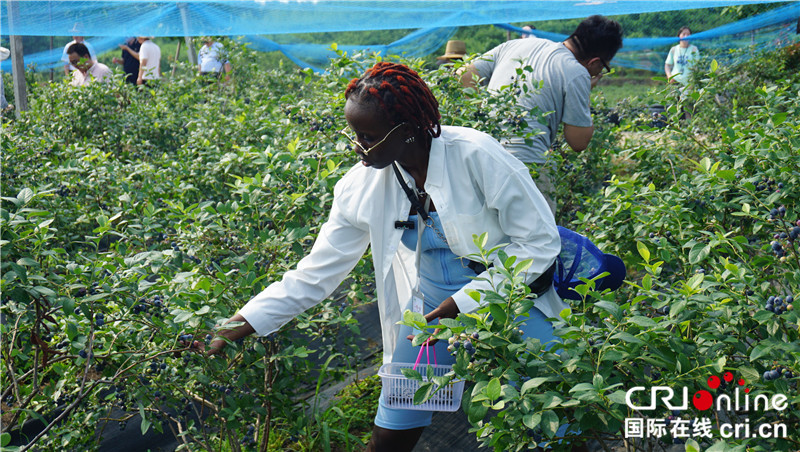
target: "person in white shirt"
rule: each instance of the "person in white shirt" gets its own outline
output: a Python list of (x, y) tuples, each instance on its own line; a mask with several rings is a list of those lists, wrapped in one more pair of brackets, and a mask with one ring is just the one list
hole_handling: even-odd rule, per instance
[(68, 50), (71, 45), (78, 43), (85, 45), (89, 52), (91, 57), (91, 60), (96, 63), (97, 61), (96, 53), (93, 47), (89, 42), (85, 40), (83, 36), (73, 36), (73, 41), (66, 44), (63, 50), (61, 60), (65, 63), (64, 68), (65, 75), (69, 76), (71, 71), (78, 69), (74, 65), (70, 64), (68, 54)]
[(137, 54), (140, 64), (137, 82), (138, 85), (146, 84), (147, 81), (158, 80), (161, 78), (161, 70), (160, 66), (161, 52), (159, 46), (152, 41), (150, 37), (139, 36), (137, 38), (141, 46)]
[[(533, 263), (524, 275), (527, 284), (537, 280), (550, 269), (562, 246), (553, 215), (524, 164), (507, 152), (494, 138), (471, 128), (441, 126), (437, 100), (417, 73), (403, 65), (380, 61), (360, 78), (352, 80), (345, 91), (344, 115), (349, 127), (341, 131), (351, 143), (360, 161), (336, 184), (330, 217), (322, 227), (310, 253), (293, 269), (253, 298), (221, 327), (206, 350), (210, 355), (219, 354), (228, 343), (254, 333), (261, 336), (274, 332), (297, 315), (327, 298), (344, 280), (370, 246), (376, 281), (376, 290), (382, 330), (384, 362), (413, 362), (416, 352), (409, 339), (410, 328), (397, 325), (406, 309), (419, 308), (429, 322), (475, 311), (481, 304), (466, 293), (503, 286), (504, 276), (472, 266), (468, 256), (479, 251), (472, 236), (487, 233), (486, 250), (496, 246), (519, 261), (531, 258)], [(368, 450), (412, 450), (425, 427), (431, 423), (431, 412), (388, 408), (381, 397)], [(553, 290), (551, 274), (548, 286), (536, 300), (524, 329), (529, 337), (538, 337), (543, 344), (553, 341), (553, 328), (547, 318), (557, 317), (567, 306)], [(446, 340), (432, 345), (438, 349), (439, 364), (452, 363), (455, 358), (446, 351)], [(422, 293), (422, 302), (415, 306), (413, 293)], [(492, 256), (494, 267), (503, 265), (495, 252)]]
[(692, 65), (699, 59), (699, 50), (686, 39), (692, 34), (690, 28), (684, 26), (679, 31), (679, 44), (672, 47), (669, 52), (665, 62), (665, 73), (670, 83), (679, 83), (684, 86), (688, 84), (691, 74)]
[(72, 75), (72, 80), (70, 84), (73, 86), (80, 86), (87, 85), (95, 81), (106, 82), (111, 80), (112, 72), (106, 65), (92, 61), (88, 48), (82, 43), (76, 43), (71, 45), (67, 51), (70, 64), (76, 68)]
[(215, 41), (210, 37), (204, 37), (202, 46), (198, 53), (198, 72), (202, 75), (212, 75), (218, 78), (222, 70), (225, 70), (226, 81), (230, 79), (231, 64), (227, 59), (225, 54), (223, 45)]

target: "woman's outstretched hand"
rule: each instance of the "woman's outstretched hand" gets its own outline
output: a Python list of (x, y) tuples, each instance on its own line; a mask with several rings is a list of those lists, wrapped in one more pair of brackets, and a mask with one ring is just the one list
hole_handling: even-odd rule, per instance
[[(201, 344), (201, 351), (204, 351), (207, 356), (214, 356), (220, 354), (227, 344), (226, 340), (235, 341), (251, 334), (255, 332), (254, 328), (238, 313), (230, 318), (219, 330), (216, 336), (207, 347)], [(225, 325), (232, 322), (243, 322), (243, 323), (232, 328), (225, 328)]]
[[(428, 323), (438, 318), (455, 318), (460, 311), (452, 297), (449, 297), (442, 302), (439, 306), (426, 315), (425, 318)], [(408, 335), (406, 339), (413, 340), (414, 335)], [(436, 339), (431, 339), (430, 343), (431, 345), (437, 341)]]

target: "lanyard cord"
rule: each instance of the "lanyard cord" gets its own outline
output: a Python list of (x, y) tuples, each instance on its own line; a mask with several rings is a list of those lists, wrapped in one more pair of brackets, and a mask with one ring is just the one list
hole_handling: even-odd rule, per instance
[(404, 179), (399, 170), (395, 161), (392, 165), (395, 174), (403, 190), (410, 201), (412, 205), (417, 211), (423, 221), (427, 223), (429, 216), (425, 208), (409, 186), (405, 183)]

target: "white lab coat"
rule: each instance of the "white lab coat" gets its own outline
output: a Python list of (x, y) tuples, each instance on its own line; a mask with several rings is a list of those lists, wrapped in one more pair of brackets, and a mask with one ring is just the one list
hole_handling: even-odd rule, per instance
[[(390, 362), (404, 308), (409, 300), (416, 273), (414, 252), (401, 244), (402, 230), (395, 228), (395, 220), (407, 221), (410, 203), (390, 167), (378, 170), (358, 163), (335, 185), (333, 206), (328, 221), (324, 224), (310, 253), (298, 263), (297, 269), (285, 273), (281, 281), (273, 283), (252, 299), (239, 312), (252, 325), (258, 335), (266, 335), (276, 330), (300, 313), (327, 298), (353, 269), (367, 248), (371, 244), (383, 340), (384, 362)], [(473, 234), (488, 233), (487, 249), (503, 243), (506, 253), (521, 260), (530, 258), (534, 260), (525, 278), (529, 284), (551, 265), (560, 250), (560, 239), (551, 211), (529, 175), (528, 169), (490, 136), (469, 128), (443, 126), (441, 136), (432, 140), (425, 190), (436, 207), (450, 248), (459, 257), (478, 252), (473, 242)], [(474, 280), (452, 295), (461, 313), (478, 309), (479, 304), (465, 293), (466, 289), (490, 289), (490, 282)], [(549, 317), (555, 317), (568, 306), (552, 290), (536, 300), (536, 307)], [(413, 179), (403, 171), (407, 183)], [(489, 278), (488, 271), (479, 277)], [(503, 280), (498, 274), (496, 284)]]

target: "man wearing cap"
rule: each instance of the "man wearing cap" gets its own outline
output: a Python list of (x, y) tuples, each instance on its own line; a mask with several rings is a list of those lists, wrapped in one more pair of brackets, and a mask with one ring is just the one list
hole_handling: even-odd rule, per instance
[(105, 82), (111, 80), (112, 71), (106, 65), (96, 62), (91, 59), (89, 49), (82, 43), (75, 43), (70, 46), (67, 51), (70, 64), (77, 68), (72, 74), (72, 80), (70, 84), (73, 86), (82, 86), (87, 85), (94, 81)]
[(225, 70), (225, 75), (226, 81), (230, 80), (230, 76), (231, 66), (225, 55), (223, 44), (214, 41), (212, 37), (204, 37), (202, 46), (198, 53), (198, 72), (203, 76), (212, 76), (218, 79), (223, 69)]
[[(594, 131), (590, 110), (590, 92), (602, 76), (604, 70), (609, 70), (608, 64), (622, 45), (622, 30), (617, 22), (595, 14), (581, 22), (573, 33), (564, 41), (559, 43), (535, 37), (511, 40), (501, 44), (471, 63), (461, 77), (462, 86), (474, 87), (477, 80), (486, 85), (490, 91), (498, 91), (504, 86), (519, 84), (528, 85), (523, 89), (519, 89), (518, 104), (533, 111), (551, 112), (545, 119), (547, 124), (541, 124), (535, 119), (528, 120), (527, 132), (540, 133), (532, 137), (532, 143), (528, 144), (523, 137), (512, 137), (501, 142), (507, 150), (525, 163), (537, 163), (539, 175), (536, 180), (537, 186), (545, 196), (552, 211), (556, 212), (555, 187), (549, 174), (551, 170), (547, 154), (555, 138), (560, 124), (564, 123), (564, 136), (567, 143), (574, 151), (581, 151), (587, 147)], [(519, 77), (516, 70), (529, 65), (533, 69), (524, 79)], [(540, 80), (544, 86), (539, 90)]]
[(78, 69), (71, 64), (69, 58), (68, 54), (68, 50), (72, 44), (81, 43), (88, 49), (90, 56), (91, 60), (96, 63), (97, 61), (96, 53), (93, 47), (89, 42), (85, 41), (83, 36), (72, 36), (73, 40), (67, 44), (65, 46), (62, 53), (61, 61), (65, 62), (64, 69), (65, 75), (69, 76), (71, 71)]
[(449, 40), (446, 45), (445, 53), (437, 58), (437, 66), (439, 66), (457, 61), (462, 61), (466, 54), (466, 45), (464, 41), (456, 40)]

